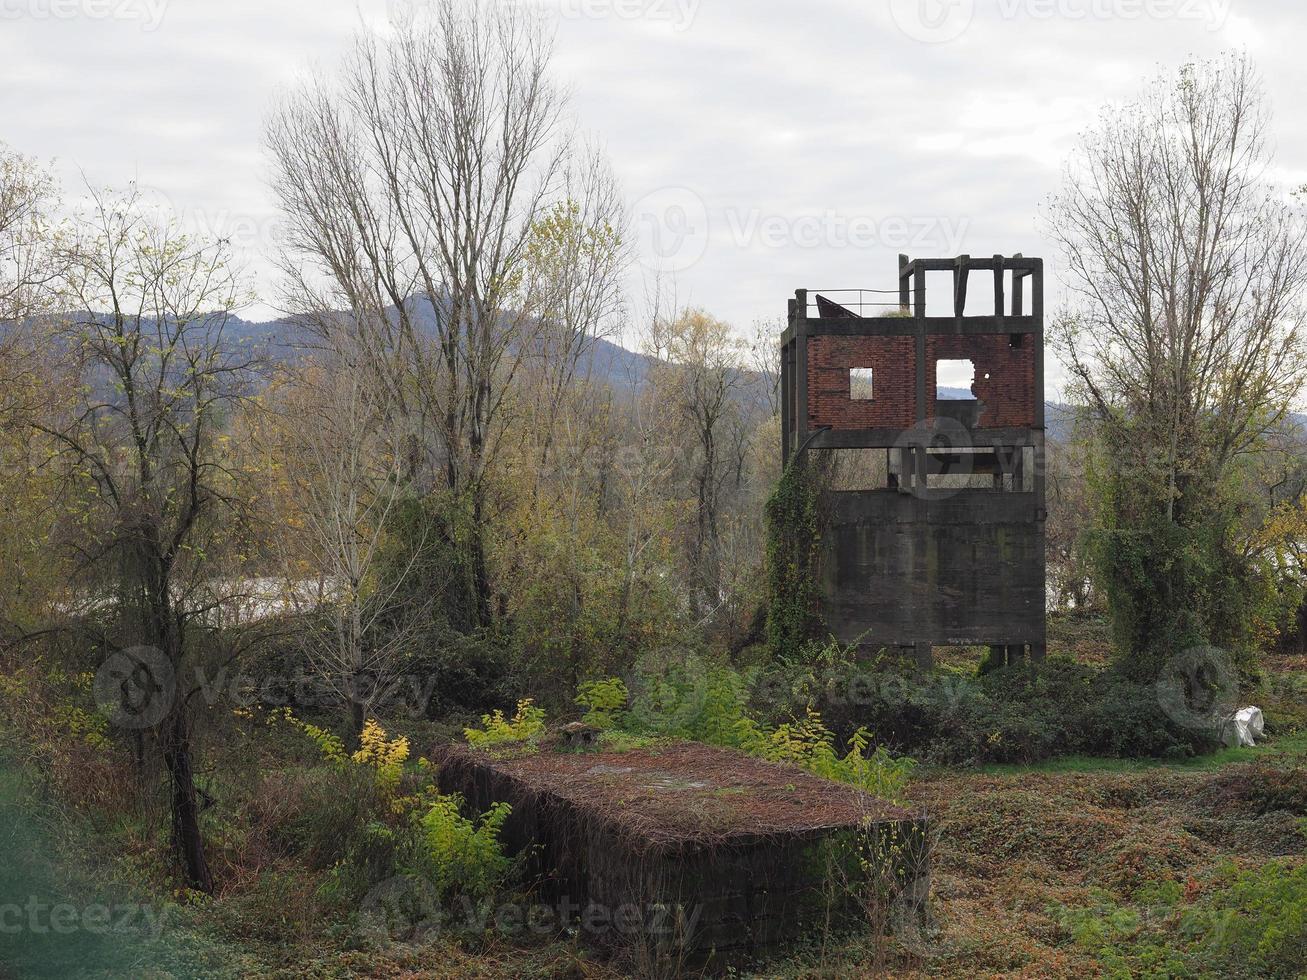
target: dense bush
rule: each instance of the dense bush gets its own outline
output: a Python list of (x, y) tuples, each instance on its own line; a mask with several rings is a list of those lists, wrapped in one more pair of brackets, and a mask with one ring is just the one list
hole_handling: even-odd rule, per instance
[(493, 713), (482, 717), (480, 728), (466, 728), (464, 734), (469, 744), (475, 748), (490, 749), (510, 745), (517, 746), (534, 743), (545, 731), (545, 712), (535, 706), (530, 698), (518, 702), (516, 712), (510, 720), (502, 710), (496, 709)]
[(757, 716), (749, 703), (749, 688), (754, 674), (742, 674), (726, 667), (707, 667), (695, 664), (669, 671), (659, 677), (643, 677), (625, 723), (631, 733), (697, 741), (737, 749), (768, 760), (793, 764), (829, 779), (849, 783), (874, 794), (893, 800), (904, 789), (916, 763), (912, 759), (894, 756), (882, 746), (873, 747), (871, 733), (861, 727), (839, 739), (810, 705), (775, 725)]
[(491, 898), (505, 885), (513, 868), (513, 862), (506, 854), (499, 836), (513, 808), (507, 803), (496, 803), (486, 812), (474, 818), (464, 817), (465, 803), (462, 797), (435, 795), (420, 822), (423, 845), (420, 868), (433, 880), (440, 895), (455, 893), (481, 899)]
[(300, 858), (312, 869), (328, 869), (344, 858), (359, 844), (362, 831), (383, 810), (383, 802), (371, 777), (356, 767), (318, 766), (266, 773), (249, 802), (246, 816), (251, 825), (265, 834), (277, 853)]
[(827, 475), (823, 467), (801, 457), (787, 467), (765, 509), (767, 540), (766, 563), (768, 594), (766, 633), (772, 655), (783, 660), (792, 658), (822, 633), (818, 581), (814, 572), (819, 559), (824, 524), (820, 507), (820, 498)]
[(1226, 869), (1227, 887), (1213, 895), (1208, 908), (1185, 924), (1186, 930), (1201, 936), (1204, 951), (1233, 971), (1246, 970), (1255, 975), (1270, 978), (1300, 978), (1307, 974), (1307, 865), (1291, 866), (1283, 862), (1272, 862), (1255, 869), (1241, 872), (1232, 866)]
[(797, 701), (812, 701), (836, 732), (845, 736), (864, 727), (892, 749), (944, 764), (1031, 763), (1061, 755), (1087, 755), (1126, 758), (1182, 758), (1216, 748), (1213, 733), (1188, 729), (1170, 719), (1163, 711), (1154, 686), (1134, 682), (1112, 669), (1104, 670), (1055, 659), (1044, 665), (1019, 664), (993, 670), (980, 676), (942, 671), (923, 676), (895, 667), (872, 671), (853, 664), (810, 671), (797, 678), (782, 671), (760, 676), (752, 690), (774, 712), (791, 710)]

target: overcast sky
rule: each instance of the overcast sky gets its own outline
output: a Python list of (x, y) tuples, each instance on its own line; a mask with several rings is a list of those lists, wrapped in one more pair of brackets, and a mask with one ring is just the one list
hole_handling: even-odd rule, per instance
[[(638, 297), (641, 273), (656, 268), (675, 273), (680, 301), (698, 304), (743, 329), (782, 314), (795, 287), (893, 287), (896, 256), (1014, 253), (1046, 256), (1056, 277), (1058, 258), (1039, 230), (1040, 202), (1057, 187), (1064, 157), (1103, 104), (1127, 98), (1157, 71), (1234, 47), (1251, 53), (1265, 75), (1275, 114), (1279, 180), (1307, 184), (1307, 135), (1301, 102), (1307, 93), (1307, 5), (1300, 0), (518, 0), (546, 9), (557, 22), (559, 77), (571, 88), (577, 124), (605, 143), (630, 199), (640, 238), (641, 266), (630, 283)], [(0, 141), (55, 165), (66, 185), (140, 183), (203, 229), (232, 238), (246, 253), (262, 303), (246, 315), (268, 317), (277, 292), (267, 256), (277, 230), (261, 142), (262, 119), (271, 101), (307, 67), (334, 65), (361, 23), (381, 27), (422, 9), (423, 0), (0, 0)]]

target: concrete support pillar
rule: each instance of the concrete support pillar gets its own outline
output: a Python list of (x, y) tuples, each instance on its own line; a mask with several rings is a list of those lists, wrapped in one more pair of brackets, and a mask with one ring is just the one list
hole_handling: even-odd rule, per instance
[(923, 671), (929, 671), (934, 669), (933, 649), (931, 643), (927, 641), (917, 641), (915, 645), (915, 658), (919, 669)]

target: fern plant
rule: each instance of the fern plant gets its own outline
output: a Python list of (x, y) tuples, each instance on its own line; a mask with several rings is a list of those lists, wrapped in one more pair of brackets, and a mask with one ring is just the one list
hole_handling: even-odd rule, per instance
[(578, 694), (575, 700), (577, 704), (588, 709), (583, 719), (584, 723), (600, 730), (607, 731), (620, 727), (624, 719), (624, 712), (629, 700), (629, 692), (624, 682), (620, 679), (616, 678), (604, 681), (582, 683), (578, 689)]
[(506, 803), (497, 803), (473, 820), (462, 815), (464, 800), (456, 795), (435, 795), (420, 822), (429, 873), (441, 896), (453, 891), (477, 899), (490, 899), (501, 889), (513, 868), (513, 862), (506, 854), (500, 836), (513, 807)]
[(491, 715), (482, 715), (482, 729), (470, 728), (464, 730), (465, 737), (472, 748), (489, 749), (513, 745), (524, 745), (535, 742), (545, 729), (545, 714), (543, 710), (535, 706), (532, 699), (524, 699), (518, 703), (516, 712), (512, 719), (506, 718), (502, 710), (496, 709)]

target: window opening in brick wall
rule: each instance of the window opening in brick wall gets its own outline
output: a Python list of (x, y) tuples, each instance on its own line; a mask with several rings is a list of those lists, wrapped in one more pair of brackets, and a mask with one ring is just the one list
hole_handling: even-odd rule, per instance
[(975, 364), (970, 360), (938, 360), (936, 366), (937, 400), (970, 400), (976, 397), (972, 389), (976, 376)]
[(874, 387), (873, 368), (854, 367), (849, 369), (850, 385), (850, 400), (862, 400), (869, 401), (874, 399)]

